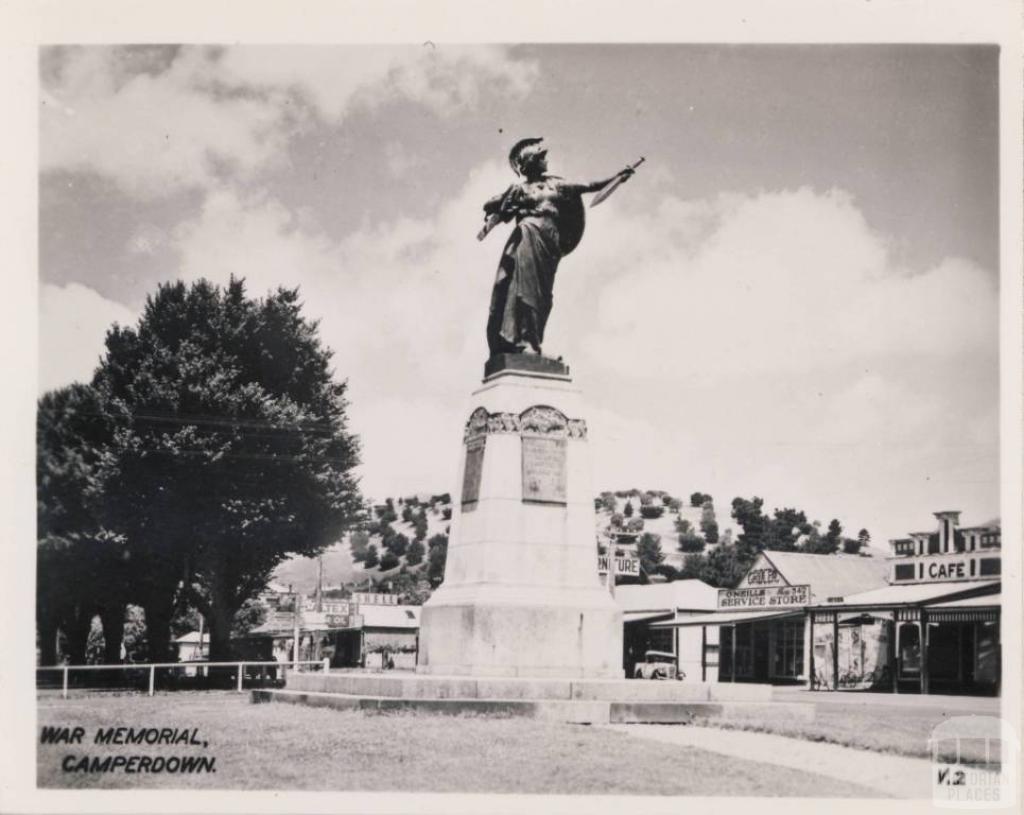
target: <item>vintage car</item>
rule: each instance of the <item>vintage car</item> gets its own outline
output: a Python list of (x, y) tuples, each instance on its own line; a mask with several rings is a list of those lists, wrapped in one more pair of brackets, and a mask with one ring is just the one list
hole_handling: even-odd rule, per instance
[(641, 679), (653, 679), (657, 680), (676, 679), (681, 680), (685, 678), (685, 672), (679, 671), (676, 664), (676, 658), (674, 654), (667, 652), (649, 650), (645, 652), (644, 661), (636, 664), (634, 670), (634, 678)]

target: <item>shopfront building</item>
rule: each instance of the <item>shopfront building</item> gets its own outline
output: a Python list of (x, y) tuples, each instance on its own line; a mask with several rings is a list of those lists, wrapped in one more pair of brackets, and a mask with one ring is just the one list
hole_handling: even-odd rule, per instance
[(998, 520), (977, 527), (959, 527), (959, 512), (937, 512), (938, 529), (890, 541), (889, 586), (852, 595), (832, 597), (807, 609), (814, 641), (810, 687), (819, 690), (872, 690), (896, 692), (998, 695), (1000, 690), (1001, 536)]
[(890, 542), (890, 558), (765, 551), (734, 589), (719, 589), (715, 611), (683, 618), (651, 620), (650, 631), (677, 632), (677, 659), (699, 663), (699, 670), (688, 674), (707, 681), (803, 684), (813, 690), (998, 695), (1000, 680), (1000, 530), (998, 520), (975, 527), (959, 527), (959, 512), (936, 512), (937, 529)]
[(676, 630), (679, 643), (690, 644), (679, 649), (679, 659), (695, 662), (699, 669), (689, 674), (700, 681), (771, 683), (781, 685), (807, 683), (810, 676), (810, 629), (806, 608), (841, 592), (853, 593), (886, 585), (887, 566), (884, 561), (872, 558), (842, 555), (821, 555), (771, 551), (761, 553), (736, 587), (716, 590), (715, 609), (708, 613), (667, 621), (653, 621), (649, 627), (654, 631)]

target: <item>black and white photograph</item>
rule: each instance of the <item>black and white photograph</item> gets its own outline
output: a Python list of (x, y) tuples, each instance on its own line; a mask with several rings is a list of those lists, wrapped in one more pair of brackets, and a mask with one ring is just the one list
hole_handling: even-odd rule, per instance
[(32, 141), (17, 159), (31, 187), (6, 224), (28, 248), (11, 253), (8, 351), (12, 364), (10, 483), (2, 693), (18, 723), (4, 740), (3, 811), (665, 812), (867, 805), (903, 811), (1020, 807), (1020, 344), (1020, 24), (1014, 4), (992, 0), (968, 23), (965, 3), (941, 2), (946, 25), (890, 3), (825, 3), (790, 29), (764, 8), (663, 23), (619, 7), (609, 34), (577, 4), (547, 24), (540, 3), (511, 4), (492, 18), (463, 4), (314, 7), (304, 39), (285, 29), (244, 36), (202, 21), (191, 35), (153, 23), (115, 36), (114, 20), (58, 25), (49, 6), (9, 50)]

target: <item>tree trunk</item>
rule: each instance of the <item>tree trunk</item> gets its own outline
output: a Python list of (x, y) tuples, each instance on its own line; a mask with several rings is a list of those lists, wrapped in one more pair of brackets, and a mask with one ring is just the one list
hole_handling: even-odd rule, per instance
[(210, 630), (210, 661), (229, 661), (233, 656), (230, 640), (232, 623), (237, 609), (231, 608), (229, 603), (219, 596), (213, 596), (211, 600), (207, 619)]
[(175, 661), (176, 655), (171, 655), (171, 644), (170, 627), (174, 612), (173, 603), (173, 593), (152, 596), (142, 603), (145, 615), (147, 650), (148, 662), (160, 662)]
[(92, 607), (77, 602), (68, 612), (62, 622), (61, 628), (65, 636), (68, 663), (72, 665), (85, 665), (88, 640), (92, 622), (94, 615)]
[(104, 664), (118, 664), (122, 661), (121, 650), (124, 637), (124, 625), (126, 609), (126, 603), (105, 605), (100, 610), (100, 617), (103, 630), (104, 642)]
[(57, 664), (57, 642), (58, 622), (53, 615), (48, 614), (39, 616), (37, 623), (39, 654), (39, 666), (52, 666)]

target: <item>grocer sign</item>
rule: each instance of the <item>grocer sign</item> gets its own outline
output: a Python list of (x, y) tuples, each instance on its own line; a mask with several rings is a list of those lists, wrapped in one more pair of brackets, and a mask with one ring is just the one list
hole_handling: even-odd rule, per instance
[[(639, 565), (639, 559), (632, 558), (616, 557), (616, 575), (622, 575), (639, 576), (640, 572)], [(608, 571), (608, 556), (598, 556), (598, 570), (599, 574), (606, 574)]]
[(811, 599), (810, 584), (789, 586), (775, 586), (759, 588), (720, 589), (718, 593), (718, 608), (723, 610), (732, 609), (772, 609), (810, 605)]

